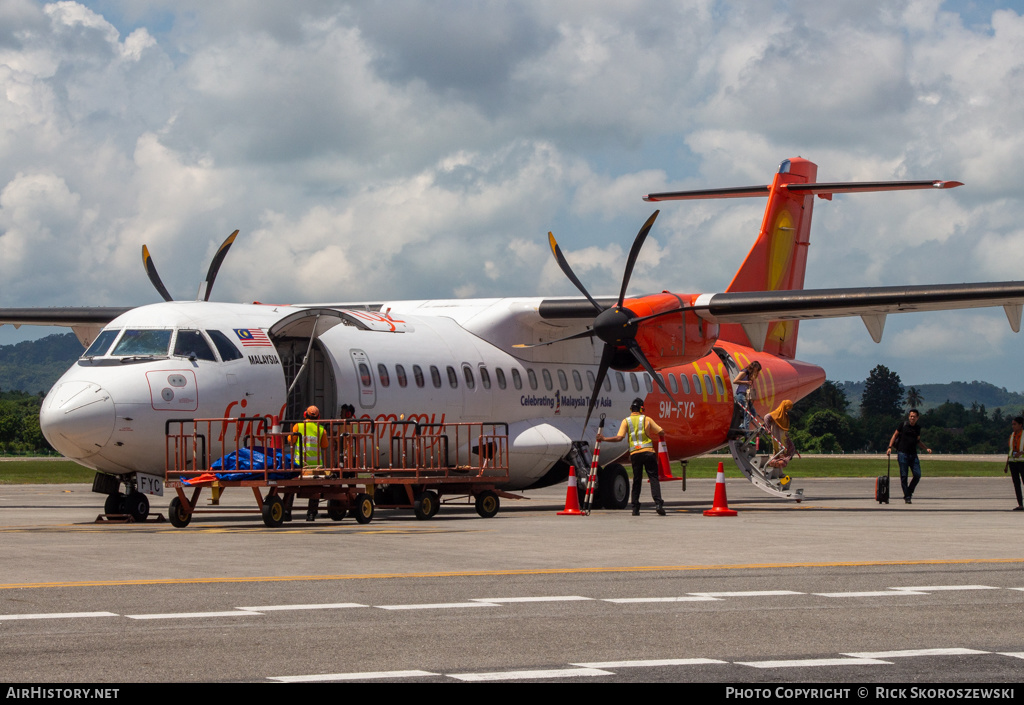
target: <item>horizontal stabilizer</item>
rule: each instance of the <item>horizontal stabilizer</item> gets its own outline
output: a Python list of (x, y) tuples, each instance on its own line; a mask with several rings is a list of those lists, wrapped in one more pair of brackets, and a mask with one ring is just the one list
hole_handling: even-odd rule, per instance
[[(830, 200), (832, 194), (841, 193), (857, 193), (929, 189), (949, 189), (964, 185), (956, 181), (925, 180), (917, 181), (842, 182), (836, 183), (796, 183), (782, 184), (778, 187), (794, 193), (812, 194)], [(693, 200), (756, 197), (767, 197), (771, 191), (768, 185), (657, 193), (644, 196), (644, 201)]]

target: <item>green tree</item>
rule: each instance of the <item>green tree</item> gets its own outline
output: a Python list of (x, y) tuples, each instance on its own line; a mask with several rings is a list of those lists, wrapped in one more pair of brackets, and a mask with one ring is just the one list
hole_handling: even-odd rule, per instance
[(902, 416), (904, 389), (898, 374), (890, 370), (883, 365), (877, 365), (870, 373), (866, 381), (861, 400), (861, 411), (863, 417), (898, 417)]
[(906, 403), (908, 407), (913, 408), (920, 407), (924, 401), (924, 398), (916, 387), (909, 387), (906, 392)]

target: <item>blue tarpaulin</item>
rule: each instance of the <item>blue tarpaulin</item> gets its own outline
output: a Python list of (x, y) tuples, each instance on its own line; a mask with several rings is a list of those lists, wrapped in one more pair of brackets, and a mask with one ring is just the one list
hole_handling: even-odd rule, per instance
[(269, 479), (289, 479), (300, 476), (299, 470), (290, 471), (294, 466), (291, 456), (280, 450), (274, 450), (268, 454), (265, 449), (257, 446), (252, 449), (243, 448), (228, 454), (214, 462), (210, 468), (220, 480), (239, 480), (260, 479), (264, 477), (264, 472), (246, 472), (244, 471), (285, 470), (285, 472), (270, 473)]

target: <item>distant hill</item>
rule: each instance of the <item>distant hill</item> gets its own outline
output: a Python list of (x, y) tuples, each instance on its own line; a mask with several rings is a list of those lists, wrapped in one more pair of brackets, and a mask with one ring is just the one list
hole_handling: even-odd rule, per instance
[(49, 335), (41, 339), (0, 346), (0, 391), (21, 391), (30, 393), (47, 392), (57, 380), (83, 353), (83, 347), (73, 333)]
[[(997, 387), (989, 383), (975, 380), (970, 382), (954, 382), (946, 384), (904, 384), (904, 388), (916, 387), (924, 401), (918, 407), (922, 413), (939, 406), (947, 401), (960, 403), (969, 409), (973, 403), (986, 406), (986, 411), (991, 412), (1001, 407), (1005, 413), (1020, 413), (1024, 406), (1024, 394), (1010, 392), (1004, 387)], [(856, 382), (846, 381), (838, 385), (843, 389), (850, 404), (850, 413), (855, 415), (859, 413), (859, 405), (866, 381)]]

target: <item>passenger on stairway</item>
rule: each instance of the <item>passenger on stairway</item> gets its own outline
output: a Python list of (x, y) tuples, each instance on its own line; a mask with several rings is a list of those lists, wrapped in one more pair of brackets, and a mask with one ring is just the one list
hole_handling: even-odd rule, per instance
[(735, 403), (743, 412), (740, 428), (744, 431), (748, 430), (750, 416), (754, 413), (753, 406), (753, 400), (755, 392), (753, 384), (762, 369), (759, 361), (753, 361), (735, 375), (732, 381)]
[(785, 468), (796, 452), (795, 445), (788, 433), (790, 426), (789, 412), (793, 406), (793, 402), (787, 399), (782, 401), (779, 406), (765, 416), (765, 427), (772, 436), (773, 450), (773, 456), (768, 463), (770, 467), (780, 469)]

